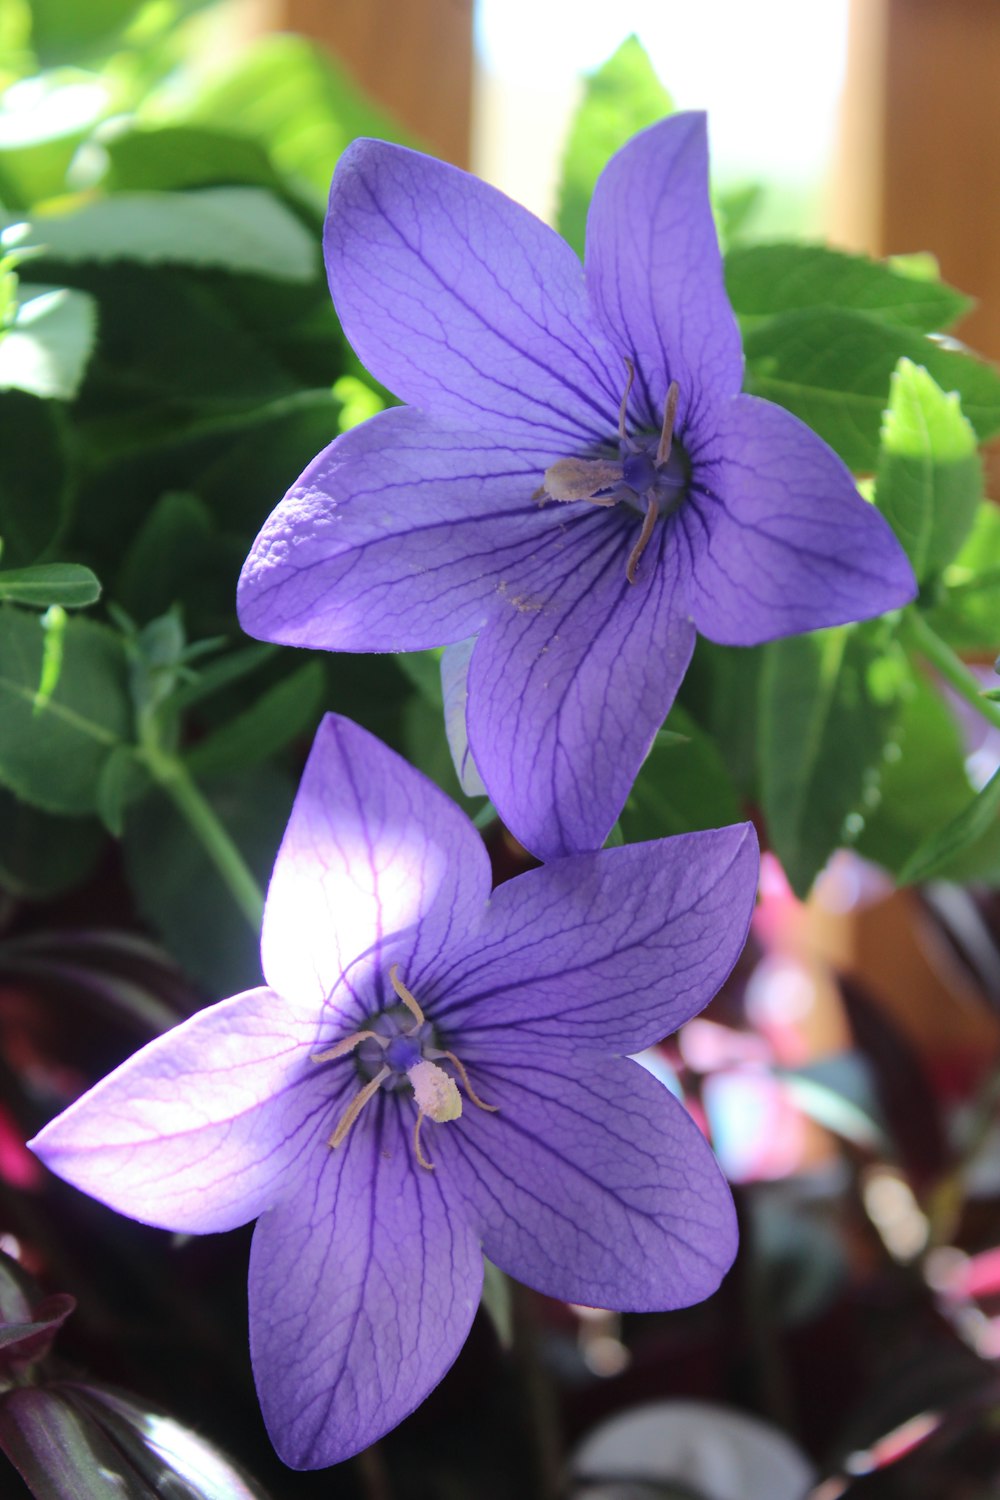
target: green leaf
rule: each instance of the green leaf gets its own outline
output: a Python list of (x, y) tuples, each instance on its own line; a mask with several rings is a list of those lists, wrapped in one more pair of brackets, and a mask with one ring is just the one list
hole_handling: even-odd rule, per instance
[(108, 755), (100, 774), (96, 790), (96, 801), (98, 814), (106, 829), (116, 838), (120, 838), (124, 831), (126, 811), (129, 805), (148, 790), (150, 779), (145, 767), (139, 762), (132, 746), (120, 745)]
[(78, 0), (31, 0), (32, 32), (32, 47), (43, 66), (66, 62), (77, 62), (81, 53), (113, 41), (141, 10), (145, 0), (88, 0), (84, 5)]
[(255, 187), (229, 186), (182, 193), (128, 193), (93, 202), (64, 215), (38, 217), (32, 223), (32, 242), (45, 247), (46, 258), (67, 264), (129, 260), (147, 264), (173, 263), (188, 266), (202, 266), (290, 281), (309, 282), (318, 277), (318, 252), (313, 238), (297, 218), (268, 191)]
[(4, 543), (3, 562), (17, 566), (33, 562), (56, 538), (69, 507), (69, 474), (65, 440), (66, 422), (61, 408), (18, 391), (0, 395), (0, 535)]
[(0, 200), (8, 209), (23, 210), (40, 201), (65, 194), (67, 172), (80, 146), (111, 105), (111, 91), (103, 81), (74, 69), (54, 70), (14, 83), (0, 94)]
[(101, 586), (93, 572), (85, 566), (71, 563), (53, 563), (18, 569), (0, 570), (0, 601), (45, 608), (54, 604), (69, 608), (82, 608), (94, 603), (100, 596)]
[(422, 652), (398, 653), (395, 658), (397, 664), (403, 674), (422, 696), (440, 712), (443, 707), (443, 696), (441, 678), (441, 648), (433, 648)]
[[(172, 955), (211, 993), (223, 996), (260, 983), (259, 945), (231, 893), (172, 802), (158, 789), (141, 800), (130, 812), (123, 841), (127, 873), (140, 913), (163, 937)], [(295, 784), (271, 766), (260, 766), (247, 771), (237, 771), (201, 789), (261, 884), (266, 884), (292, 805)]]
[(1000, 641), (1000, 507), (990, 501), (983, 501), (978, 508), (970, 534), (954, 561), (946, 568), (927, 613), (927, 621), (937, 633), (956, 649), (971, 651), (994, 651)]
[(888, 402), (891, 376), (903, 357), (925, 367), (942, 390), (958, 390), (965, 414), (981, 441), (1000, 429), (1000, 376), (992, 367), (956, 350), (944, 347), (902, 326), (891, 326), (863, 313), (820, 309), (791, 312), (775, 317), (750, 332), (745, 341), (748, 390), (790, 409), (829, 442), (856, 473), (876, 469), (882, 414)]
[(864, 815), (864, 825), (855, 844), (858, 852), (898, 875), (930, 830), (944, 826), (968, 804), (972, 792), (965, 769), (965, 748), (956, 718), (923, 673), (911, 669), (901, 701), (901, 713), (895, 741), (883, 764), (877, 804)]
[(886, 517), (906, 551), (919, 583), (936, 574), (956, 555), (971, 530), (982, 495), (982, 470), (974, 431), (962, 413), (957, 393), (945, 394), (925, 369), (903, 358), (891, 379), (889, 405), (883, 421), (875, 490), (875, 504)]
[(1000, 770), (998, 770), (970, 803), (943, 828), (929, 835), (905, 864), (899, 875), (901, 883), (908, 884), (948, 876), (956, 859), (995, 829), (1000, 808)]
[(70, 618), (65, 623), (59, 680), (49, 700), (38, 708), (46, 634), (38, 617), (4, 605), (0, 610), (0, 769), (0, 781), (25, 801), (50, 812), (73, 814), (94, 813), (98, 806), (97, 787), (106, 760), (116, 746), (131, 736), (132, 720), (125, 656), (120, 640), (112, 632), (89, 621)]
[(607, 62), (585, 79), (583, 99), (573, 120), (562, 163), (557, 229), (579, 253), (583, 253), (587, 212), (597, 178), (611, 156), (635, 134), (671, 112), (674, 106), (668, 93), (664, 90), (640, 41), (634, 35), (627, 38)]
[(254, 765), (273, 756), (298, 737), (309, 735), (315, 730), (327, 692), (323, 663), (315, 659), (306, 663), (267, 691), (246, 710), (195, 746), (185, 757), (188, 769), (199, 778)]
[(266, 152), (258, 143), (223, 130), (179, 125), (152, 127), (137, 126), (105, 142), (110, 171), (101, 185), (114, 192), (166, 192), (220, 185), (251, 185), (283, 192), (285, 183), (272, 164)]
[(210, 512), (198, 496), (184, 492), (169, 492), (160, 496), (148, 510), (133, 538), (118, 575), (115, 593), (118, 602), (136, 621), (145, 622), (165, 613), (176, 603), (185, 604), (192, 591), (202, 586), (205, 566), (213, 557), (216, 529)]
[(0, 334), (0, 390), (18, 389), (45, 399), (73, 400), (80, 386), (96, 339), (96, 307), (93, 299), (82, 291), (22, 283), (19, 289), (19, 303), (13, 324)]
[(23, 900), (45, 900), (77, 885), (90, 873), (104, 842), (102, 829), (95, 819), (56, 817), (29, 806), (0, 786), (0, 888)]
[(260, 142), (280, 170), (301, 179), (314, 190), (316, 201), (325, 203), (333, 170), (342, 151), (356, 136), (372, 136), (392, 140), (407, 139), (390, 118), (371, 105), (345, 74), (322, 49), (301, 37), (287, 35), (268, 38), (240, 55), (232, 69), (201, 92), (188, 115), (189, 122), (235, 131)]
[(756, 320), (803, 309), (851, 309), (925, 333), (947, 328), (971, 306), (971, 300), (937, 280), (917, 280), (887, 264), (822, 246), (790, 243), (746, 246), (729, 251), (725, 261), (726, 288), (735, 311), (742, 320)]
[(675, 704), (667, 720), (665, 730), (658, 735), (621, 814), (620, 823), (626, 842), (636, 842), (680, 833), (717, 827), (741, 820), (740, 803), (718, 747), (683, 708)]
[(765, 647), (760, 684), (759, 755), (762, 804), (770, 841), (796, 894), (804, 898), (832, 851), (859, 833), (862, 815), (877, 797), (880, 772), (887, 745), (892, 743), (901, 707), (900, 698), (905, 680), (905, 659), (897, 649), (886, 649), (881, 632), (855, 627), (841, 627), (773, 642)]

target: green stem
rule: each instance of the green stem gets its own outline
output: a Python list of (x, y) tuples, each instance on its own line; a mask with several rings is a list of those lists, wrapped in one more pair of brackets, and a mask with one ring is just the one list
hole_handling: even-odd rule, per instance
[(206, 852), (252, 929), (258, 933), (261, 927), (264, 902), (263, 893), (235, 843), (183, 765), (172, 757), (148, 748), (142, 757), (155, 780), (173, 801)]
[(957, 693), (969, 702), (986, 721), (1000, 729), (1000, 704), (984, 697), (981, 683), (949, 646), (941, 639), (918, 611), (912, 609), (903, 619), (903, 632), (910, 642), (945, 679)]

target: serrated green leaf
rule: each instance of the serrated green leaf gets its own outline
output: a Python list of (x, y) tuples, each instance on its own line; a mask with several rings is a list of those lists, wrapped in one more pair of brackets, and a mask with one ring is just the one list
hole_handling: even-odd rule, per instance
[(190, 192), (121, 194), (90, 203), (67, 214), (37, 217), (32, 223), (32, 242), (45, 247), (46, 259), (68, 264), (129, 260), (147, 264), (175, 264), (207, 267), (289, 281), (308, 282), (317, 278), (319, 266), (316, 242), (296, 217), (268, 191), (256, 187), (230, 186)]
[(132, 746), (121, 745), (113, 749), (106, 760), (99, 776), (96, 791), (96, 805), (98, 814), (106, 829), (115, 837), (120, 838), (124, 832), (126, 810), (130, 804), (145, 793), (149, 786), (149, 774), (138, 760)]
[(82, 291), (21, 283), (16, 316), (11, 326), (0, 334), (0, 390), (21, 390), (44, 399), (72, 400), (81, 385), (96, 337), (97, 319), (95, 300)]
[(718, 827), (738, 821), (742, 815), (738, 797), (718, 747), (681, 706), (675, 705), (642, 767), (619, 819), (626, 842), (636, 842), (692, 831)]
[[(123, 840), (127, 874), (140, 912), (163, 937), (171, 953), (211, 993), (225, 995), (260, 983), (259, 944), (216, 869), (171, 801), (156, 789), (131, 809)], [(232, 773), (200, 788), (239, 849), (252, 873), (265, 885), (292, 806), (294, 783), (271, 766)]]
[(731, 250), (725, 260), (726, 287), (735, 311), (741, 319), (756, 321), (792, 311), (810, 309), (851, 309), (925, 333), (946, 329), (972, 305), (969, 298), (937, 280), (914, 279), (891, 265), (818, 245), (786, 243), (748, 246)]
[(927, 614), (928, 624), (950, 645), (960, 650), (975, 651), (995, 651), (1000, 643), (1000, 507), (990, 501), (983, 501), (979, 506), (969, 535), (958, 555), (945, 570)]
[(579, 253), (583, 253), (587, 212), (597, 178), (611, 156), (633, 135), (673, 111), (672, 101), (655, 72), (647, 54), (636, 35), (627, 38), (607, 62), (585, 79), (583, 98), (573, 120), (562, 162), (557, 229)]
[(242, 52), (233, 67), (202, 90), (191, 107), (187, 121), (234, 131), (259, 141), (279, 169), (312, 186), (317, 204), (326, 202), (332, 172), (341, 153), (356, 136), (372, 136), (390, 140), (407, 140), (407, 136), (386, 114), (372, 106), (325, 51), (302, 37), (287, 35), (269, 38)]
[(955, 860), (993, 830), (1000, 812), (1000, 770), (998, 770), (965, 808), (943, 828), (934, 832), (923, 841), (901, 871), (899, 877), (901, 883), (909, 884), (946, 876)]
[(962, 413), (957, 393), (945, 394), (925, 369), (903, 358), (891, 378), (889, 405), (883, 420), (875, 489), (875, 504), (889, 522), (905, 550), (921, 583), (937, 574), (956, 555), (971, 530), (982, 494), (982, 470), (974, 431)]
[(21, 801), (4, 788), (0, 786), (0, 888), (23, 900), (45, 900), (75, 886), (89, 874), (104, 842), (102, 829), (95, 819), (58, 817), (40, 811)]
[(0, 758), (0, 781), (25, 801), (50, 812), (85, 815), (97, 811), (97, 784), (105, 762), (114, 748), (131, 736), (132, 716), (124, 651), (118, 636), (87, 620), (70, 618), (65, 623), (59, 679), (49, 701), (38, 707), (46, 635), (39, 617), (5, 605), (0, 608)]
[(860, 830), (862, 815), (875, 798), (886, 748), (894, 739), (906, 675), (905, 659), (871, 631), (843, 626), (774, 642), (764, 648), (759, 707), (759, 754), (761, 799), (770, 841), (796, 894), (804, 898), (831, 853)]
[(252, 185), (279, 191), (286, 186), (261, 145), (225, 130), (181, 125), (146, 126), (136, 125), (105, 143), (109, 161), (109, 172), (102, 185), (115, 192), (153, 191), (167, 192), (217, 185)]
[(65, 608), (82, 608), (94, 603), (100, 597), (101, 587), (98, 579), (90, 569), (80, 564), (67, 563), (38, 564), (29, 568), (0, 570), (0, 601), (45, 608), (57, 604)]
[(115, 595), (122, 607), (138, 621), (144, 622), (163, 614), (175, 603), (186, 604), (192, 587), (197, 588), (201, 582), (204, 565), (212, 555), (216, 529), (209, 509), (198, 496), (182, 492), (169, 492), (160, 496), (150, 508), (134, 535), (118, 574)]
[(434, 648), (426, 651), (399, 653), (394, 657), (402, 673), (430, 704), (440, 711), (443, 706), (443, 698), (441, 676), (441, 648)]
[(788, 408), (818, 432), (856, 473), (876, 469), (882, 414), (888, 402), (891, 376), (902, 357), (925, 367), (942, 390), (958, 390), (964, 412), (981, 441), (1000, 429), (1000, 375), (993, 367), (900, 326), (892, 326), (863, 313), (822, 309), (791, 312), (772, 318), (750, 332), (745, 340), (748, 390)]
[(4, 543), (3, 563), (16, 567), (33, 562), (56, 539), (69, 508), (70, 483), (65, 434), (65, 415), (60, 407), (18, 391), (0, 395), (0, 535)]
[(908, 686), (901, 699), (901, 713), (892, 751), (883, 762), (877, 805), (864, 815), (864, 825), (855, 844), (858, 852), (897, 875), (927, 837), (928, 830), (942, 827), (961, 812), (973, 794), (965, 769), (965, 749), (957, 720), (923, 673), (910, 669)]
[(185, 758), (189, 770), (200, 778), (254, 765), (275, 755), (295, 738), (313, 733), (321, 713), (326, 690), (323, 664), (315, 658), (293, 672), (258, 698), (249, 708), (190, 750)]

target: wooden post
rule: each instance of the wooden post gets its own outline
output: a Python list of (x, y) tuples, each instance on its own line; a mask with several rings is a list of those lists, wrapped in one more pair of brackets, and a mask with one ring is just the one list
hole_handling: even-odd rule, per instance
[(325, 46), (346, 67), (358, 85), (432, 153), (463, 167), (469, 164), (472, 70), (472, 0), (269, 0), (268, 29), (294, 31)]

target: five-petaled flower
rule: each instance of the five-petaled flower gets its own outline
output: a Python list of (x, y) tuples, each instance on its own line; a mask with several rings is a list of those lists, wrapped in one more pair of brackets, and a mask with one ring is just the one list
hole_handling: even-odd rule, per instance
[(554, 232), (498, 192), (450, 166), (378, 141), (355, 141), (336, 168), (325, 234), (327, 273), (343, 327), (362, 360), (404, 403), (340, 437), (310, 465), (266, 523), (243, 570), (239, 594), (240, 621), (255, 636), (296, 645), (355, 651), (412, 650), (476, 639), (468, 666), (467, 733), (473, 759), (502, 818), (540, 858), (601, 846), (687, 670), (697, 630), (718, 643), (744, 645), (880, 614), (913, 598), (916, 583), (900, 546), (834, 453), (791, 413), (742, 392), (743, 360), (739, 331), (726, 296), (707, 190), (707, 145), (703, 116), (675, 115), (637, 136), (612, 159), (597, 184), (588, 220), (586, 266)]
[(492, 892), (484, 845), (464, 815), (416, 771), (351, 722), (331, 716), (321, 725), (276, 862), (265, 909), (261, 957), (267, 985), (211, 1007), (144, 1048), (43, 1130), (32, 1146), (56, 1173), (123, 1213), (180, 1232), (218, 1232), (257, 1218), (249, 1274), (251, 1351), (264, 1416), (278, 1452), (293, 1467), (316, 1467), (347, 1458), (400, 1421), (444, 1375), (463, 1342), (478, 1304), (484, 1251), (499, 1267), (544, 1292), (580, 1303), (644, 1310), (683, 1306), (711, 1294), (733, 1258), (736, 1234), (729, 1191), (704, 1139), (671, 1093), (627, 1056), (655, 1042), (703, 1007), (727, 975), (743, 944), (756, 891), (757, 841), (747, 825), (574, 856), (528, 872)]

